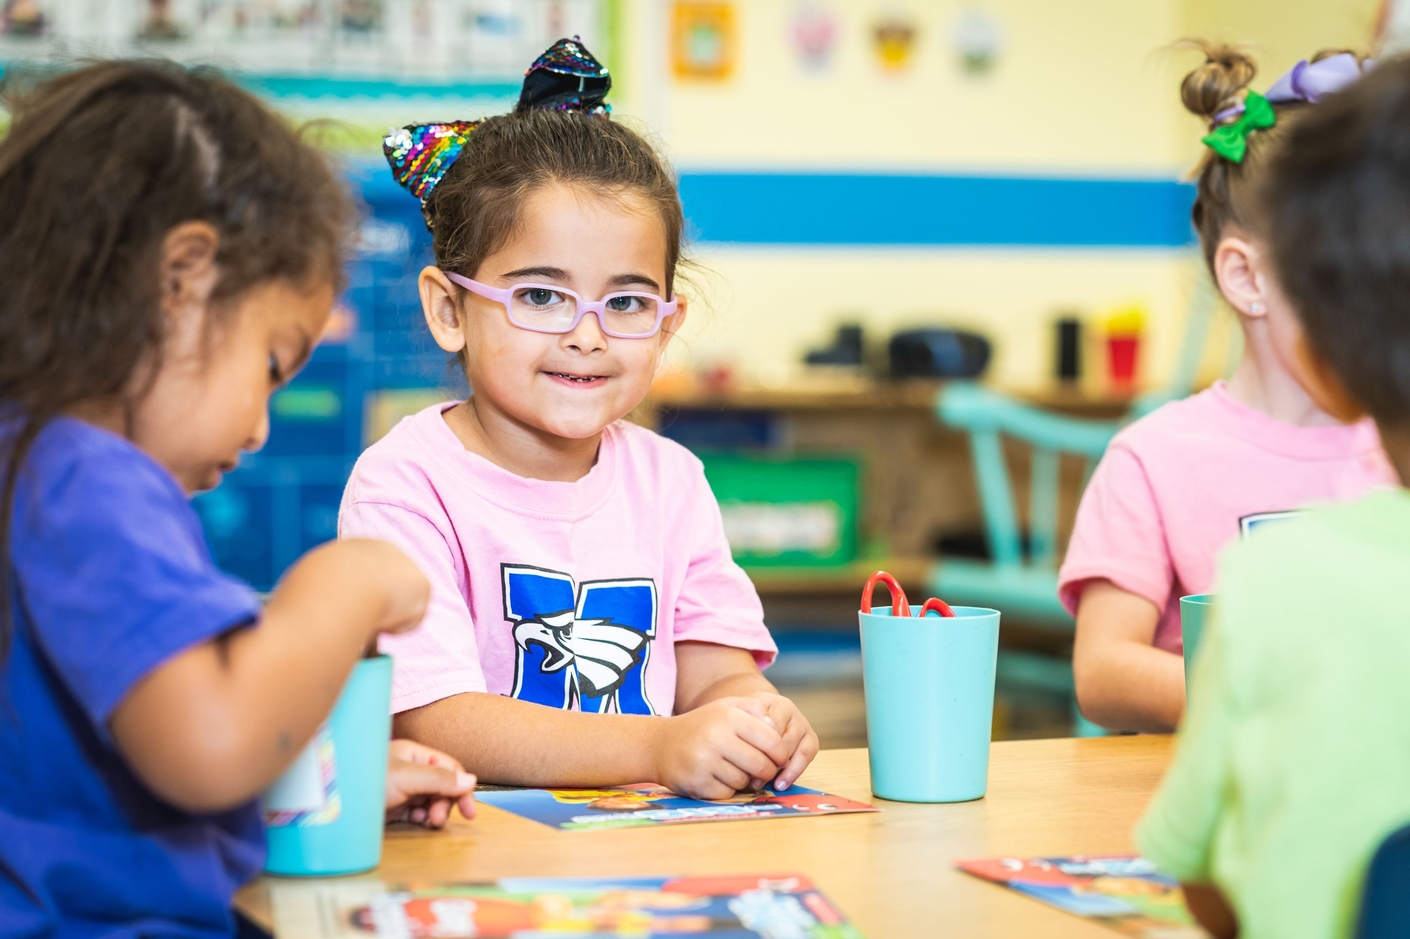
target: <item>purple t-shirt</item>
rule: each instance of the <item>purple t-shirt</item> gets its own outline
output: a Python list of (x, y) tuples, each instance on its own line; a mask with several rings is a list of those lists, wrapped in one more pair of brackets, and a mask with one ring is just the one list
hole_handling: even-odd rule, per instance
[(404, 420), (359, 458), (343, 498), (339, 535), (392, 541), (417, 563), (432, 585), (428, 612), (417, 630), (381, 639), (381, 648), (395, 659), (393, 710), (399, 712), (465, 692), (489, 692), (555, 707), (600, 713), (673, 714), (675, 709), (675, 642), (702, 641), (750, 650), (762, 667), (776, 654), (753, 583), (731, 557), (719, 509), (697, 458), (679, 444), (620, 420), (604, 430), (595, 466), (575, 483), (522, 478), (467, 450), (445, 422), (441, 403)]
[(162, 801), (137, 779), (111, 740), (107, 722), (136, 682), (179, 652), (256, 619), (259, 601), (249, 588), (216, 570), (196, 516), (181, 488), (167, 471), (129, 441), (78, 420), (60, 418), (41, 432), (20, 473), (11, 532), (10, 597), (14, 625), (0, 672), (0, 934), (57, 937), (213, 937), (233, 934), (230, 900), (236, 888), (259, 872), (264, 853), (261, 823), (254, 803), (219, 815), (193, 816)]

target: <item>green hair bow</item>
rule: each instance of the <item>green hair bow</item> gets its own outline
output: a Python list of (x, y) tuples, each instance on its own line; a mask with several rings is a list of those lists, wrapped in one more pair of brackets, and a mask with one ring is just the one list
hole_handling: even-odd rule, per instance
[(1276, 125), (1276, 115), (1273, 107), (1264, 96), (1249, 89), (1243, 104), (1243, 113), (1235, 123), (1218, 126), (1201, 141), (1220, 156), (1234, 163), (1241, 163), (1246, 156), (1248, 135), (1254, 130), (1270, 128)]

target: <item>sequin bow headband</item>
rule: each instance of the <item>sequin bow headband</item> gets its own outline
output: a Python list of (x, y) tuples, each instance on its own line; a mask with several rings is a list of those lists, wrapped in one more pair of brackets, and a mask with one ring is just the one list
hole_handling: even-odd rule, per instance
[[(611, 108), (603, 101), (611, 87), (611, 79), (607, 69), (575, 38), (558, 40), (536, 60), (526, 72), (515, 113), (531, 110), (577, 111), (596, 117), (608, 117)], [(384, 138), (383, 151), (396, 181), (420, 200), (423, 212), (432, 193), (463, 150), (480, 121), (454, 121), (409, 125), (391, 130)]]
[[(1272, 105), (1299, 102), (1314, 103), (1327, 95), (1345, 88), (1374, 66), (1370, 60), (1363, 63), (1350, 53), (1341, 53), (1313, 62), (1302, 60), (1275, 82), (1265, 96), (1250, 90), (1244, 100), (1215, 114), (1211, 121), (1217, 125), (1202, 141), (1216, 153), (1232, 162), (1241, 163), (1247, 153), (1247, 137), (1252, 131), (1276, 126), (1276, 115)], [(1235, 123), (1222, 123), (1236, 117)]]

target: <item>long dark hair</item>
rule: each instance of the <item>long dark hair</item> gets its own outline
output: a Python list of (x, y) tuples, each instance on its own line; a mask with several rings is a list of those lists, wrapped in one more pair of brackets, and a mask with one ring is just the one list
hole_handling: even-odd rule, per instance
[(27, 453), (46, 424), (83, 400), (135, 401), (143, 390), (132, 387), (140, 368), (160, 362), (165, 332), (157, 277), (163, 237), (177, 224), (195, 220), (208, 222), (220, 233), (216, 259), (220, 274), (211, 302), (212, 314), (228, 313), (246, 290), (274, 279), (307, 286), (325, 278), (340, 286), (351, 207), (342, 185), (319, 152), (258, 100), (208, 69), (185, 69), (171, 63), (111, 61), (63, 74), (23, 94), (7, 94), (14, 123), (0, 145), (0, 357), (0, 408), (6, 421), (0, 521), (0, 663), (8, 652), (12, 624), (10, 540), (19, 475)]

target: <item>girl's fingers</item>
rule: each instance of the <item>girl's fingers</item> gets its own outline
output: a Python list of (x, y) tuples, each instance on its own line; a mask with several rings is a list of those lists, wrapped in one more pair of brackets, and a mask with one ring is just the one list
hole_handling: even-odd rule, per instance
[[(737, 738), (741, 740), (773, 761), (773, 768), (762, 771), (770, 776), (779, 768), (786, 765), (792, 752), (785, 744), (778, 731), (771, 725), (745, 714), (737, 714), (731, 722), (731, 726)], [(762, 775), (758, 771), (751, 775)]]
[(705, 798), (728, 798), (738, 791), (745, 788), (750, 780), (750, 774), (731, 762), (724, 762), (715, 768), (713, 774), (713, 780), (728, 788), (728, 792), (705, 796)]
[(437, 798), (429, 804), (426, 823), (428, 827), (438, 829), (443, 828), (448, 819), (452, 804), (451, 800), (446, 798)]
[(817, 736), (810, 728), (800, 742), (788, 764), (778, 776), (777, 785), (779, 790), (784, 790), (791, 786), (806, 769), (819, 750), (819, 741)]
[[(731, 774), (732, 784), (735, 790), (746, 788), (753, 780), (769, 780), (778, 772), (779, 767), (770, 756), (743, 739), (737, 738), (727, 743), (722, 749), (720, 755), (733, 772)], [(715, 774), (718, 778), (724, 779), (717, 770)]]
[(468, 793), (460, 798), (457, 803), (461, 813), (465, 819), (473, 819), (476, 814), (476, 802), (473, 793)]

